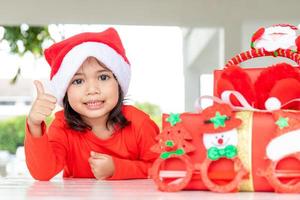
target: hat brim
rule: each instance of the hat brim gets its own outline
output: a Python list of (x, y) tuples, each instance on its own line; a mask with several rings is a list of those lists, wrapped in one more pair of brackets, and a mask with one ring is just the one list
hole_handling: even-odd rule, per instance
[(102, 43), (96, 42), (84, 42), (74, 47), (65, 55), (63, 60), (57, 73), (53, 77), (50, 82), (52, 89), (50, 90), (55, 91), (53, 95), (57, 98), (58, 104), (62, 106), (62, 101), (65, 95), (67, 89), (71, 80), (84, 61), (89, 57), (94, 57), (102, 63), (109, 69), (113, 72), (117, 79), (125, 96), (128, 90), (131, 74), (130, 65), (124, 59), (124, 58), (113, 49), (107, 45)]
[(218, 133), (230, 130), (236, 128), (237, 128), (241, 125), (242, 121), (240, 119), (234, 118), (232, 119), (230, 119), (227, 123), (226, 121), (224, 127), (221, 126), (215, 127), (213, 123), (203, 123), (200, 128), (202, 133), (210, 133), (215, 134), (213, 133)]

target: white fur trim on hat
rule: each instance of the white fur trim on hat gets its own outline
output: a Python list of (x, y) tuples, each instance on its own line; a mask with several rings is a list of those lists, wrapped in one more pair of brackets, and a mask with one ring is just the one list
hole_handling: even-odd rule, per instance
[(51, 89), (58, 100), (58, 104), (62, 106), (62, 101), (64, 97), (69, 84), (71, 80), (76, 72), (80, 67), (87, 57), (94, 57), (104, 64), (108, 68), (112, 71), (117, 78), (118, 81), (125, 96), (128, 90), (131, 74), (130, 66), (121, 55), (117, 53), (114, 49), (105, 44), (97, 42), (84, 42), (72, 48), (65, 56), (57, 73), (55, 74), (50, 82), (52, 89)]
[(273, 161), (276, 161), (281, 159), (288, 155), (293, 153), (300, 152), (300, 130), (296, 130), (289, 132), (275, 138), (269, 143), (266, 149), (266, 153), (268, 158)]

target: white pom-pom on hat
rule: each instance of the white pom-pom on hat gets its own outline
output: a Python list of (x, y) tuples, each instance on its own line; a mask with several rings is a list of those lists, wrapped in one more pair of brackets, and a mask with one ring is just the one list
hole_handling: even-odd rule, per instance
[(275, 97), (270, 97), (266, 100), (265, 104), (265, 108), (270, 111), (275, 110), (276, 110), (280, 109), (282, 104), (281, 103), (279, 99)]

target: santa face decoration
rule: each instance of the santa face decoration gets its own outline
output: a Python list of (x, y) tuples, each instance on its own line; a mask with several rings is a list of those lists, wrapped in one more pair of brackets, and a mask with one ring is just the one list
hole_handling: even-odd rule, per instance
[(237, 156), (237, 152), (238, 136), (237, 127), (239, 127), (241, 123), (240, 119), (235, 118), (235, 114), (230, 107), (226, 104), (216, 104), (210, 107), (209, 107), (202, 112), (203, 118), (203, 123), (201, 127), (203, 138), (203, 143), (207, 151), (207, 158), (211, 160), (217, 160), (222, 157), (226, 158), (231, 159)]
[(298, 36), (297, 36), (296, 32), (298, 28), (294, 26), (285, 24), (279, 24), (266, 28), (261, 28), (257, 31), (254, 34), (251, 40), (251, 47), (254, 48), (263, 48), (268, 51), (275, 51), (281, 48), (282, 49), (292, 49), (297, 48), (296, 40)]
[(203, 142), (206, 149), (210, 149), (211, 147), (215, 147), (219, 149), (222, 149), (229, 145), (237, 146), (238, 142), (238, 136), (237, 129), (231, 129), (233, 130), (225, 131), (226, 132), (211, 134), (213, 133), (204, 133), (203, 136)]
[[(228, 104), (219, 104), (215, 103), (214, 105), (207, 108), (201, 113), (202, 117), (203, 117), (201, 127), (200, 127), (203, 138), (202, 137), (203, 143), (206, 149), (206, 157), (200, 167), (201, 178), (204, 184), (209, 190), (217, 192), (230, 192), (237, 191), (239, 185), (241, 181), (248, 173), (247, 169), (246, 169), (238, 156), (238, 151), (237, 147), (238, 141), (238, 133), (237, 128), (241, 125), (242, 121), (235, 117), (235, 113)], [(210, 165), (214, 162), (224, 158), (233, 161), (233, 171), (235, 175), (233, 179), (229, 181), (225, 181), (224, 180), (225, 184), (220, 185), (211, 180), (208, 174), (213, 172), (209, 171)]]

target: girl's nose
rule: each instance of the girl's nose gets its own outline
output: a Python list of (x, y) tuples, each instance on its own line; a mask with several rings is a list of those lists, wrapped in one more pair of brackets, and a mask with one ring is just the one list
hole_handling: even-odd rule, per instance
[(90, 81), (89, 83), (88, 81), (87, 88), (87, 93), (88, 95), (99, 94), (100, 92), (100, 88), (97, 84), (92, 81)]

